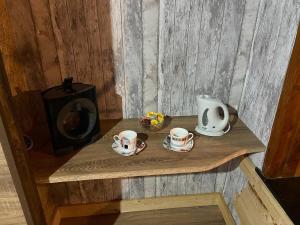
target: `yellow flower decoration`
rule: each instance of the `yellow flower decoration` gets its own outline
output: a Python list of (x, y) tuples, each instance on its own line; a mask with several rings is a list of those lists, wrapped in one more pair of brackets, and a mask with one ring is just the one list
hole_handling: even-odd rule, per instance
[(152, 120), (151, 121), (151, 125), (155, 126), (156, 125), (158, 124), (158, 121), (154, 119)]

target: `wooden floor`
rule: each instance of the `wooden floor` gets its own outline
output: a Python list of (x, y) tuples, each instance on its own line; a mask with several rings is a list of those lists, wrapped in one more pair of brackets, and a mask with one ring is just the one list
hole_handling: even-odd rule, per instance
[(61, 225), (123, 225), (224, 225), (226, 224), (220, 211), (218, 206), (203, 206), (199, 207), (194, 207), (178, 208), (170, 209), (152, 210), (136, 212), (132, 212), (119, 214), (109, 214), (90, 217), (69, 218), (61, 220)]

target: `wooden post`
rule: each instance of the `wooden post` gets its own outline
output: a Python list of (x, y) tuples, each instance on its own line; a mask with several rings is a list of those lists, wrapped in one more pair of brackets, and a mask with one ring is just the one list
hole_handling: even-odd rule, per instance
[(1, 54), (0, 52), (0, 114), (3, 125), (1, 123), (1, 133), (0, 140), (6, 160), (16, 188), (28, 224), (37, 225), (45, 225), (45, 219), (41, 204), (33, 177), (28, 165), (27, 155), (21, 130), (13, 107), (12, 98)]
[(266, 177), (271, 178), (300, 176), (300, 99), (300, 27), (298, 27), (298, 31), (287, 71), (285, 80), (279, 103), (277, 112), (273, 126), (264, 165), (263, 172)]

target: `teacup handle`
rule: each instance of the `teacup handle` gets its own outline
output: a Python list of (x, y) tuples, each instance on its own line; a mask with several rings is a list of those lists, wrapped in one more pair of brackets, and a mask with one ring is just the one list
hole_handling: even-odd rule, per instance
[(121, 144), (121, 141), (118, 135), (114, 135), (113, 138), (113, 139), (116, 143)]
[(187, 135), (191, 137), (189, 138), (188, 139), (186, 143), (190, 142), (193, 138), (194, 137), (193, 133), (190, 133)]
[(135, 153), (136, 154), (137, 154), (143, 150), (145, 146), (145, 143), (143, 143), (138, 147), (136, 148)]

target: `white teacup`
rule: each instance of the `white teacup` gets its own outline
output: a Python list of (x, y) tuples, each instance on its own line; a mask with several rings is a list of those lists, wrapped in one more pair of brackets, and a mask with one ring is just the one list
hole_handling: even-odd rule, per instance
[(189, 131), (183, 128), (174, 128), (170, 130), (170, 136), (169, 134), (170, 140), (170, 145), (173, 147), (177, 148), (184, 147), (187, 143), (193, 139), (193, 134), (188, 132)]
[(129, 153), (136, 150), (137, 138), (137, 133), (134, 131), (130, 130), (127, 130), (120, 132), (119, 135), (114, 135), (113, 140), (114, 138), (115, 143), (119, 145), (123, 149), (125, 153)]

